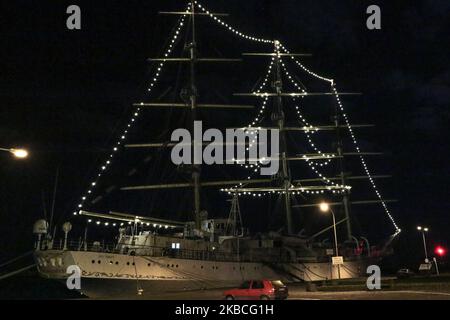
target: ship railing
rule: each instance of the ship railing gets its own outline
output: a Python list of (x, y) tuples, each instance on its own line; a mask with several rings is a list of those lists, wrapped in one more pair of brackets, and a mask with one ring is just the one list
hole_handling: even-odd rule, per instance
[[(41, 248), (41, 250), (50, 249), (57, 250), (80, 251), (108, 253), (115, 254), (122, 254), (138, 256), (165, 257), (181, 259), (200, 260), (214, 261), (247, 262), (259, 261), (264, 260), (273, 261), (274, 256), (270, 255), (266, 256), (256, 255), (250, 251), (238, 254), (235, 252), (228, 252), (217, 250), (212, 250), (176, 249), (168, 247), (155, 246), (132, 244), (125, 244), (109, 243), (98, 241), (88, 242), (72, 240), (68, 241), (64, 250), (64, 242), (56, 239), (51, 246)], [(310, 260), (310, 262), (330, 262), (331, 256), (321, 256), (311, 257), (311, 259), (297, 259), (298, 255), (294, 256), (287, 256), (280, 251), (276, 258), (278, 262), (306, 262)], [(344, 261), (350, 261), (357, 260), (361, 258), (356, 256), (345, 256)]]
[(123, 254), (139, 256), (166, 257), (184, 259), (199, 260), (222, 261), (242, 261), (245, 257), (238, 257), (237, 253), (225, 252), (218, 250), (209, 250), (177, 249), (173, 249), (169, 247), (164, 247), (156, 246), (125, 244), (108, 243), (96, 241), (90, 242), (78, 241), (74, 240), (68, 241), (64, 248), (64, 240), (56, 240), (51, 244), (46, 246), (42, 246), (41, 250), (58, 250), (77, 251), (96, 252), (118, 254)]
[(68, 240), (65, 245), (63, 239), (58, 239), (58, 240), (43, 242), (40, 247), (40, 250), (44, 251), (47, 250), (57, 250), (80, 251), (104, 252), (116, 253), (116, 244), (96, 241), (88, 242), (72, 240)]

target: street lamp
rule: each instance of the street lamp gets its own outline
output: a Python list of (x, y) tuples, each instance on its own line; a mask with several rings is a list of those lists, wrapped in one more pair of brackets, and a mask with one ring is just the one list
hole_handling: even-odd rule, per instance
[[(333, 221), (334, 238), (335, 248), (335, 257), (337, 257), (339, 256), (338, 249), (338, 244), (336, 228), (336, 221), (334, 212), (331, 208), (329, 204), (325, 202), (321, 202), (323, 203), (320, 203), (319, 207), (322, 212), (331, 212)], [(339, 280), (341, 277), (340, 270), (340, 266), (338, 263), (338, 274)]]
[(8, 152), (14, 156), (15, 157), (19, 159), (23, 159), (28, 157), (28, 152), (26, 149), (16, 148), (0, 148), (0, 151), (3, 151)]
[(424, 248), (425, 258), (425, 263), (427, 263), (429, 262), (428, 257), (427, 247), (426, 245), (425, 232), (428, 232), (429, 230), (429, 228), (427, 227), (418, 226), (417, 229), (419, 231), (422, 233), (423, 244)]

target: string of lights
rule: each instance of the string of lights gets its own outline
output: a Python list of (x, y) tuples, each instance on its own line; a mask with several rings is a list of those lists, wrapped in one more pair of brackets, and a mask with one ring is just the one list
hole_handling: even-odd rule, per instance
[(213, 14), (209, 11), (197, 1), (194, 1), (195, 5), (204, 13), (206, 14), (216, 22), (224, 27), (234, 34), (244, 39), (262, 43), (269, 43), (273, 44), (274, 42), (275, 41), (271, 40), (250, 36), (239, 31), (228, 24)]
[[(304, 71), (310, 75), (316, 78), (330, 83), (332, 89), (336, 100), (339, 106), (341, 112), (345, 120), (348, 129), (351, 136), (357, 152), (360, 153), (360, 149), (355, 136), (351, 127), (348, 117), (345, 112), (343, 105), (339, 97), (339, 95), (336, 89), (336, 84), (333, 79), (327, 78), (319, 75), (306, 67), (299, 61), (293, 56), (291, 56), (292, 61), (300, 67)], [(389, 209), (383, 199), (371, 175), (367, 165), (362, 155), (359, 155), (360, 159), (365, 172), (377, 196), (380, 200), (385, 211), (388, 217), (392, 223), (395, 229), (397, 234), (401, 232), (401, 230), (396, 223)], [(282, 48), (284, 52), (289, 54), (290, 52), (287, 48), (280, 43), (280, 47)]]
[[(243, 128), (245, 128), (244, 132), (250, 135), (250, 141), (249, 145), (250, 146), (246, 148), (247, 152), (253, 145), (256, 141), (258, 130), (252, 128), (263, 120), (263, 116), (268, 102), (268, 97), (264, 97), (261, 107), (257, 115), (248, 125)], [(255, 92), (261, 92), (266, 86), (268, 82), (273, 69), (273, 65), (276, 58), (272, 57), (268, 67), (265, 75), (261, 84)], [(252, 169), (252, 173), (248, 176), (247, 175), (247, 180), (250, 180), (255, 174), (261, 166), (260, 161), (255, 164), (244, 164), (246, 163), (241, 164), (239, 160), (235, 162), (246, 169)], [(241, 183), (234, 186), (233, 188), (237, 188), (243, 184)]]
[[(318, 171), (315, 167), (317, 163), (309, 159), (304, 156), (307, 163), (310, 167), (326, 184), (331, 185), (331, 187), (324, 188), (333, 192), (334, 193), (341, 193), (345, 190), (349, 188), (349, 186), (340, 185), (333, 182)], [(239, 183), (233, 187), (225, 189), (221, 189), (221, 191), (226, 192), (231, 195), (231, 194), (235, 194), (239, 196), (244, 195), (249, 195), (255, 197), (261, 197), (263, 193), (245, 192), (238, 192), (239, 188), (243, 186), (243, 183)], [(307, 92), (302, 88), (293, 80), (291, 75), (287, 71), (287, 69), (281, 59), (280, 52), (280, 45), (279, 41), (275, 41), (275, 48), (274, 52), (276, 53), (278, 58), (282, 63), (284, 69), (288, 77), (298, 89), (305, 93)], [(300, 191), (289, 191), (294, 194), (307, 193), (317, 194), (324, 193), (324, 190), (315, 190), (300, 189)], [(268, 72), (261, 86), (253, 93), (260, 93), (268, 79), (270, 72)], [(261, 165), (257, 164), (255, 169), (253, 165), (245, 166), (246, 168), (254, 168), (253, 173), (247, 177), (249, 181)], [(254, 126), (258, 120), (258, 116), (249, 126), (248, 127)], [(271, 192), (267, 192), (267, 194), (274, 193), (282, 194), (284, 191), (275, 191)], [(270, 71), (274, 62), (275, 58), (274, 56), (269, 67), (269, 71)], [(327, 155), (330, 159), (326, 160), (327, 162), (331, 161), (331, 155)], [(268, 96), (262, 96), (267, 102)], [(301, 116), (300, 112), (297, 106), (297, 113)], [(314, 145), (310, 138), (309, 140), (312, 145)], [(321, 154), (322, 152), (316, 148), (319, 152), (317, 153)], [(254, 143), (255, 139), (250, 142)], [(293, 185), (292, 188), (296, 188)]]
[[(291, 58), (293, 61), (295, 63), (304, 71), (310, 75), (318, 79), (326, 81), (330, 83), (333, 83), (333, 79), (328, 79), (330, 78), (323, 77), (312, 71), (306, 67), (299, 61), (293, 56), (291, 56)], [(285, 53), (289, 54), (291, 53), (284, 45), (280, 43), (280, 47), (282, 48)]]
[[(359, 157), (365, 172), (371, 184), (385, 211), (395, 228), (397, 233), (401, 233), (401, 230), (396, 223), (389, 209), (383, 199), (382, 195), (377, 187), (364, 158), (361, 154), (359, 156)], [(347, 115), (345, 112), (337, 90), (333, 81), (331, 84), (331, 88), (333, 92), (342, 114), (356, 150), (359, 153), (361, 152), (356, 139), (355, 135), (351, 126)]]
[[(326, 192), (331, 192), (335, 194), (343, 193), (351, 189), (351, 186), (326, 186), (308, 187), (296, 186), (292, 185), (288, 191), (289, 193), (294, 194), (323, 194)], [(274, 194), (286, 194), (286, 191), (276, 190), (264, 190), (257, 192), (247, 191), (243, 191), (238, 188), (233, 187), (231, 188), (223, 188), (219, 191), (226, 192), (230, 195), (245, 196), (262, 197), (263, 195)]]
[[(83, 196), (78, 206), (78, 210), (82, 209), (84, 203), (97, 184), (99, 179), (111, 163), (111, 160), (125, 139), (128, 131), (135, 122), (141, 110), (138, 106), (126, 127), (105, 163), (101, 166), (100, 171), (88, 190)], [(290, 51), (283, 45), (277, 41), (260, 38), (248, 35), (239, 31), (211, 13), (197, 1), (193, 1), (195, 5), (217, 23), (243, 39), (250, 40), (255, 42), (264, 43), (276, 44), (277, 53), (281, 47), (285, 53), (290, 54)], [(344, 118), (357, 152), (360, 153), (360, 149), (343, 106), (336, 89), (334, 80), (321, 76), (307, 68), (293, 56), (291, 56), (292, 61), (308, 74), (316, 78), (330, 83), (335, 97)], [(401, 231), (395, 221), (381, 195), (371, 175), (363, 156), (360, 155), (361, 162), (370, 182), (382, 204), (384, 209), (396, 230), (396, 234)], [(342, 186), (334, 183), (320, 173), (316, 168), (315, 162), (305, 159), (310, 167), (323, 181), (332, 186), (326, 186), (325, 188), (334, 192), (342, 192), (342, 190), (350, 188), (347, 186)], [(185, 16), (183, 15), (180, 23), (164, 56), (168, 57), (172, 50), (181, 28), (184, 22)], [(162, 70), (164, 62), (161, 62), (147, 90), (150, 92), (155, 85)], [(264, 98), (260, 112), (248, 127), (253, 127), (262, 119), (261, 115), (266, 107), (267, 97)], [(301, 190), (302, 189), (291, 192), (321, 193), (326, 190)], [(301, 114), (298, 106), (296, 106), (297, 115), (303, 123), (307, 124), (306, 120)], [(261, 197), (263, 193), (255, 193), (243, 192), (244, 195), (250, 194), (255, 197)], [(236, 187), (229, 189), (221, 189), (221, 191), (225, 191), (229, 193), (236, 193)], [(315, 146), (308, 133), (308, 142)], [(272, 191), (272, 193), (284, 193), (280, 191)], [(190, 3), (186, 13), (190, 12)], [(293, 80), (289, 74), (288, 79)], [(333, 187), (342, 188), (337, 190)], [(310, 131), (314, 134), (314, 129)], [(237, 195), (242, 195), (238, 191)], [(273, 65), (273, 58), (271, 65)], [(77, 211), (73, 213), (76, 215)], [(315, 149), (319, 154), (319, 151)]]
[[(339, 187), (345, 188), (346, 186), (335, 183), (325, 176), (315, 168), (318, 166), (324, 167), (323, 163), (313, 161), (309, 159), (305, 156), (303, 156), (311, 170), (313, 170), (316, 175), (326, 184)], [(297, 89), (304, 93), (307, 93), (293, 78), (289, 73), (280, 55), (279, 57), (280, 61), (281, 61), (282, 69), (287, 77), (294, 85)], [(308, 141), (313, 148), (314, 148), (317, 153), (322, 154), (322, 151), (317, 148), (310, 137), (308, 132), (304, 131), (307, 133)], [(296, 113), (300, 120), (304, 121), (309, 127), (310, 125), (303, 116), (302, 116), (298, 106), (296, 106)], [(278, 48), (283, 48), (283, 50), (286, 50), (281, 43), (277, 41), (277, 45), (276, 46), (278, 55), (280, 53)], [(332, 155), (325, 156), (330, 158), (325, 161), (331, 162)]]
[(88, 224), (96, 222), (94, 223), (99, 226), (101, 225), (106, 226), (110, 226), (114, 227), (119, 226), (117, 227), (122, 227), (126, 225), (131, 225), (134, 223), (137, 227), (140, 223), (141, 227), (147, 226), (148, 227), (152, 227), (155, 229), (165, 229), (174, 228), (174, 226), (172, 226), (161, 224), (152, 223), (140, 221), (137, 219), (134, 221), (128, 221), (127, 223), (123, 222), (118, 223), (114, 222), (112, 223), (108, 221), (104, 222), (103, 222), (99, 220), (94, 221), (93, 219), (87, 219)]
[[(295, 105), (297, 115), (301, 124), (306, 127), (310, 127), (311, 130), (306, 129), (302, 132), (306, 135), (307, 140), (309, 144), (318, 154), (322, 154), (322, 152), (315, 144), (312, 139), (311, 134), (314, 134), (318, 132), (318, 129), (313, 127), (304, 117), (301, 112), (299, 105)], [(289, 73), (285, 64), (282, 59), (280, 59), (283, 71), (285, 75), (294, 86), (303, 93), (307, 93), (307, 91), (302, 88), (294, 79)], [(312, 163), (321, 167), (326, 166), (332, 162), (332, 159), (328, 159), (324, 161), (313, 161)], [(295, 101), (298, 99), (294, 96), (291, 100)], [(304, 99), (304, 96), (301, 96), (301, 99)]]
[[(77, 215), (80, 210), (82, 210), (85, 203), (88, 198), (93, 192), (103, 174), (106, 172), (111, 165), (114, 157), (118, 152), (123, 143), (126, 139), (129, 132), (135, 123), (141, 112), (141, 108), (137, 107), (132, 114), (130, 119), (114, 145), (111, 152), (104, 163), (100, 167), (100, 169), (94, 180), (90, 184), (90, 186), (87, 191), (83, 194), (79, 203), (77, 206), (77, 210), (73, 212), (73, 215)], [(164, 54), (164, 57), (168, 57), (171, 53), (180, 34), (181, 29), (183, 28), (186, 15), (183, 15), (181, 18), (179, 23), (175, 30), (174, 34)], [(148, 92), (151, 92), (158, 80), (162, 71), (164, 64), (164, 60), (157, 65), (156, 71), (151, 80), (147, 89)]]

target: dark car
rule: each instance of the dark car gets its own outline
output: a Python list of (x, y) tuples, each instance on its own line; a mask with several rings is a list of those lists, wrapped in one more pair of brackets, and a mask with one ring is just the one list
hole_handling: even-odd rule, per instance
[(257, 299), (261, 300), (282, 299), (286, 299), (288, 296), (288, 290), (287, 286), (283, 284), (280, 280), (249, 280), (243, 282), (239, 288), (228, 290), (224, 292), (225, 299), (230, 300), (240, 299), (253, 300)]
[(401, 279), (410, 278), (414, 276), (416, 274), (410, 269), (404, 268), (397, 271), (397, 278)]

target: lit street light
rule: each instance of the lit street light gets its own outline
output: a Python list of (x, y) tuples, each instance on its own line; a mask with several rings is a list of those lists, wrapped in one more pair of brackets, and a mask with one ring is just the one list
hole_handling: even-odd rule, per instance
[[(335, 252), (335, 257), (337, 257), (339, 256), (338, 249), (338, 244), (336, 228), (336, 221), (334, 212), (331, 208), (328, 203), (324, 202), (322, 202), (319, 206), (319, 207), (322, 212), (326, 212), (330, 211), (332, 215), (333, 223), (334, 234)], [(340, 269), (340, 264), (338, 264), (338, 276), (339, 280), (341, 278)]]
[(19, 159), (23, 159), (28, 157), (28, 152), (26, 149), (12, 148), (0, 148), (0, 151), (3, 151), (8, 152), (14, 156), (15, 157)]
[(417, 228), (418, 232), (419, 230), (422, 234), (423, 243), (425, 255), (425, 263), (427, 263), (429, 262), (428, 257), (427, 247), (426, 245), (425, 232), (427, 232), (430, 230), (426, 227), (418, 226)]

